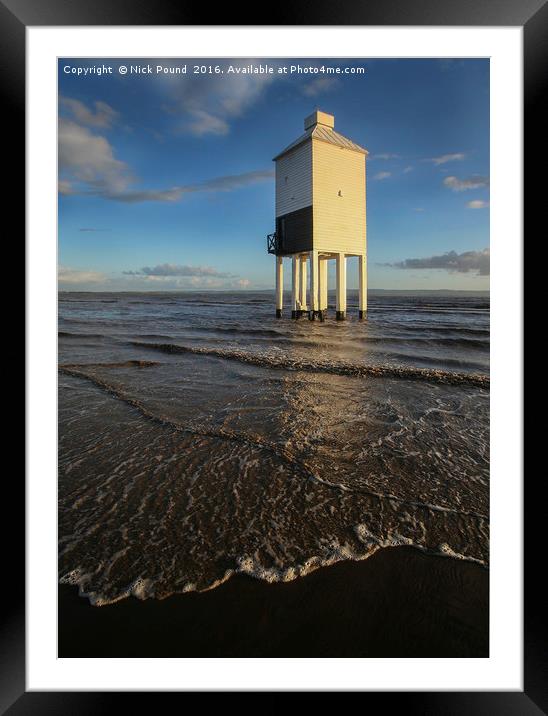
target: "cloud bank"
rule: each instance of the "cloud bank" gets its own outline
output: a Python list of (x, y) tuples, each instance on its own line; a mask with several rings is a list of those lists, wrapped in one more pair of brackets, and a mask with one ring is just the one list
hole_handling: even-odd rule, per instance
[(172, 277), (176, 276), (183, 277), (201, 277), (210, 276), (222, 278), (236, 278), (233, 274), (222, 272), (208, 266), (194, 266), (165, 263), (154, 267), (143, 267), (137, 271), (123, 271), (124, 275), (139, 276), (139, 275), (150, 276)]
[(61, 265), (58, 268), (58, 280), (59, 284), (64, 284), (72, 287), (77, 284), (99, 284), (104, 282), (106, 278), (105, 274), (99, 272), (93, 271), (80, 270)]
[(411, 258), (400, 262), (384, 264), (384, 265), (402, 269), (438, 269), (445, 270), (452, 273), (464, 273), (475, 272), (482, 276), (488, 276), (490, 273), (490, 250), (487, 248), (481, 251), (470, 251), (459, 254), (453, 251), (438, 256), (434, 256), (423, 258)]
[(464, 179), (460, 179), (454, 176), (448, 176), (443, 181), (444, 185), (454, 191), (459, 192), (475, 189), (487, 187), (489, 186), (489, 178), (482, 176), (474, 176)]
[(58, 266), (58, 284), (59, 290), (70, 291), (146, 291), (207, 290), (232, 290), (245, 289), (251, 287), (251, 281), (246, 278), (220, 271), (208, 266), (184, 266), (173, 264), (164, 264), (154, 267), (144, 267), (137, 271), (127, 271), (118, 276), (85, 269), (77, 269), (65, 266)]

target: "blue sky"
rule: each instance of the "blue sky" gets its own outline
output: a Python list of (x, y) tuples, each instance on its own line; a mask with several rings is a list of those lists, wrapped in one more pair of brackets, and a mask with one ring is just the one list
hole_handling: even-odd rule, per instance
[[(304, 117), (317, 108), (335, 115), (335, 129), (368, 149), (367, 172), (368, 270), (370, 288), (417, 289), (488, 289), (489, 281), (489, 60), (264, 60), (133, 60), (59, 60), (59, 285), (62, 290), (270, 289), (274, 282), (274, 258), (266, 253), (266, 235), (274, 228), (274, 186), (272, 157), (302, 133)], [(291, 66), (340, 69), (337, 74), (290, 72)], [(120, 74), (120, 66), (151, 66), (152, 74)], [(221, 69), (222, 73), (193, 74), (194, 64)], [(357, 269), (349, 258), (348, 286), (357, 286)], [(272, 67), (272, 74), (241, 73), (250, 67)], [(362, 74), (343, 72), (347, 69), (366, 68)], [(186, 74), (168, 71), (186, 66)], [(99, 75), (101, 66), (113, 68)]]

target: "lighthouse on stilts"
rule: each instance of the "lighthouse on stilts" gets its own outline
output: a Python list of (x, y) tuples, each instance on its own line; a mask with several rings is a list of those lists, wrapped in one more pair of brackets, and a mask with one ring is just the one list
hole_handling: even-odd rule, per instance
[(276, 257), (276, 316), (281, 318), (283, 307), (283, 257), (292, 258), (292, 318), (299, 318), (305, 314), (311, 319), (324, 319), (328, 308), (327, 293), (328, 260), (336, 260), (336, 318), (343, 321), (346, 316), (346, 257), (357, 257), (359, 272), (359, 318), (365, 318), (367, 309), (366, 198), (366, 164), (367, 150), (334, 130), (334, 116), (320, 111), (316, 111), (304, 121), (304, 133), (274, 158), (276, 171), (276, 231), (267, 237), (268, 251)]

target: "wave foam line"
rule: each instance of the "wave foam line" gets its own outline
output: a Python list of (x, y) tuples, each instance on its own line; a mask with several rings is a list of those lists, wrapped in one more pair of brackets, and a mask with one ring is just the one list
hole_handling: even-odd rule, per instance
[(490, 381), (490, 377), (484, 375), (453, 372), (443, 370), (402, 366), (375, 365), (364, 365), (349, 363), (333, 363), (325, 361), (316, 361), (312, 362), (299, 359), (291, 359), (284, 356), (253, 354), (237, 350), (220, 349), (185, 346), (168, 343), (152, 343), (133, 341), (132, 345), (172, 354), (185, 353), (210, 356), (268, 368), (295, 371), (319, 372), (358, 377), (385, 377), (415, 380), (425, 380), (437, 383), (455, 385), (465, 385), (488, 388)]
[[(452, 509), (442, 506), (375, 492), (361, 488), (357, 489), (338, 483), (333, 483), (320, 477), (308, 463), (300, 458), (292, 451), (286, 447), (258, 436), (250, 436), (224, 428), (200, 428), (183, 425), (165, 417), (159, 416), (152, 412), (138, 400), (127, 395), (121, 390), (97, 376), (93, 376), (68, 365), (63, 365), (58, 367), (61, 373), (86, 380), (138, 411), (145, 418), (161, 426), (200, 437), (207, 437), (231, 441), (266, 450), (275, 455), (284, 462), (300, 472), (306, 478), (335, 490), (363, 494), (381, 500), (447, 513), (470, 517), (480, 520), (488, 520), (487, 516), (480, 513)], [(109, 364), (99, 364), (104, 366)]]
[(79, 364), (75, 363), (59, 364), (59, 369), (62, 373), (71, 370), (98, 368), (136, 367), (141, 368), (161, 365), (161, 363), (157, 361), (141, 360), (126, 360), (128, 361), (116, 362), (90, 363)]
[[(182, 594), (191, 592), (202, 593), (215, 589), (236, 575), (243, 575), (270, 583), (286, 583), (308, 575), (320, 569), (345, 561), (365, 561), (379, 551), (401, 547), (413, 548), (425, 554), (443, 558), (444, 557), (474, 563), (486, 569), (490, 568), (484, 560), (456, 552), (446, 543), (441, 543), (435, 548), (430, 548), (407, 539), (389, 538), (384, 540), (377, 538), (361, 540), (360, 533), (362, 525), (355, 525), (354, 530), (358, 538), (363, 544), (363, 550), (357, 550), (345, 545), (335, 544), (327, 554), (308, 557), (305, 561), (283, 568), (264, 567), (248, 554), (236, 557), (236, 566), (226, 570), (223, 575), (200, 589), (192, 581), (160, 598), (164, 599), (175, 594)], [(107, 598), (100, 593), (87, 591), (85, 586), (89, 575), (81, 573), (79, 568), (59, 576), (59, 583), (78, 586), (78, 596), (87, 598), (92, 606), (101, 607), (116, 603), (132, 596), (144, 600), (155, 597), (154, 584), (150, 579), (139, 576), (120, 593), (115, 596)]]

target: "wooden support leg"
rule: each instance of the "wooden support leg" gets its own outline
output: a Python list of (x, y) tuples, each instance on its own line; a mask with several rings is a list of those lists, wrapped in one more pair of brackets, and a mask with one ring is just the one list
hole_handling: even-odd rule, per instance
[(300, 257), (300, 311), (307, 311), (307, 257)]
[(328, 279), (328, 259), (321, 259), (319, 262), (319, 316), (320, 320), (324, 320), (328, 305), (328, 287), (327, 283)]
[(309, 318), (314, 321), (319, 311), (319, 260), (317, 251), (314, 250), (309, 253), (310, 259), (310, 311)]
[(345, 320), (346, 316), (346, 257), (344, 253), (338, 253), (336, 260), (336, 277), (337, 281), (336, 290), (336, 320)]
[(365, 254), (358, 257), (359, 263), (359, 318), (362, 319), (366, 318), (367, 310), (367, 279), (366, 258)]
[(283, 302), (283, 256), (276, 256), (276, 318), (282, 318)]
[(297, 319), (300, 307), (300, 289), (299, 285), (300, 277), (300, 258), (295, 255), (292, 258), (292, 317)]

